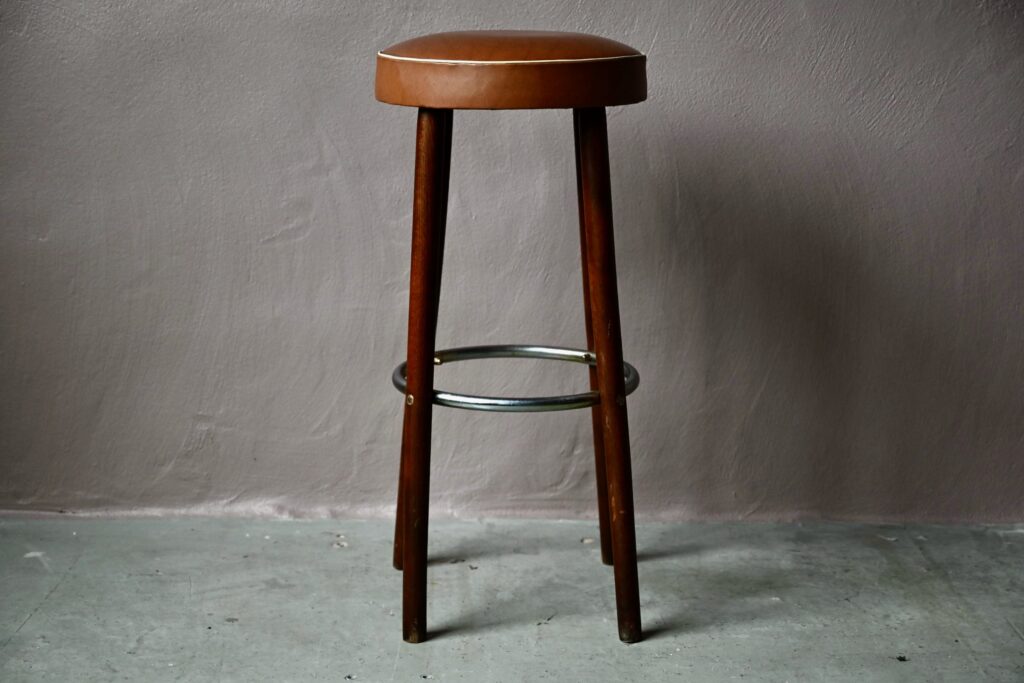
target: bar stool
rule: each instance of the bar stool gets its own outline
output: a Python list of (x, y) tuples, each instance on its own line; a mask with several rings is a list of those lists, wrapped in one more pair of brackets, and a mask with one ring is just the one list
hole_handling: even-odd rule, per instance
[[(602, 562), (613, 565), (619, 637), (629, 643), (641, 640), (641, 631), (626, 398), (639, 384), (635, 368), (623, 362), (616, 278), (605, 107), (638, 103), (646, 98), (646, 59), (640, 52), (620, 43), (586, 34), (526, 31), (471, 31), (427, 35), (399, 43), (378, 53), (376, 63), (376, 98), (382, 102), (418, 108), (413, 209), (407, 360), (393, 372), (393, 383), (405, 396), (399, 487), (393, 563), (403, 574), (403, 638), (414, 644), (426, 639), (427, 534), (432, 404), (475, 410), (528, 412), (591, 407), (592, 413)], [(578, 203), (587, 345), (586, 350), (524, 345), (480, 346), (438, 350), (434, 349), (447, 212), (453, 109), (540, 109), (544, 108), (573, 109)], [(479, 397), (434, 389), (434, 366), (450, 362), (493, 357), (524, 357), (571, 361), (589, 365), (591, 391), (574, 395), (532, 398)]]

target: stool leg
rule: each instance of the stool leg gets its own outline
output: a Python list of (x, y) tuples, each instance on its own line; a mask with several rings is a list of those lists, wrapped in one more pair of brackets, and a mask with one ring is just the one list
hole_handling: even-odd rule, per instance
[(573, 110), (578, 132), (582, 200), (586, 238), (586, 258), (601, 410), (613, 549), (616, 600), (620, 640), (637, 643), (642, 638), (640, 615), (630, 457), (615, 262), (607, 138), (606, 114), (602, 107)]
[[(437, 180), (441, 186), (438, 191), (439, 213), (436, 240), (437, 238), (435, 298), (433, 309), (434, 316), (432, 322), (436, 336), (437, 314), (440, 292), (447, 210), (450, 169), (452, 125), (453, 114), (452, 110), (439, 110), (441, 117), (441, 133), (439, 166)], [(404, 550), (403, 535), (405, 500), (404, 472), (407, 466), (409, 407), (407, 404), (403, 413), (403, 427), (401, 444), (400, 467), (393, 547), (393, 568), (402, 571)], [(434, 336), (430, 338), (432, 345)]]
[(407, 436), (409, 417), (408, 405), (406, 405), (403, 414), (403, 425), (400, 456), (400, 469), (398, 482), (397, 505), (395, 523), (393, 547), (393, 567), (397, 570), (401, 571), (403, 567), (404, 545), (403, 541), (405, 488), (404, 486), (405, 472), (408, 460), (407, 453), (408, 440)]
[(420, 108), (417, 129), (408, 333), (407, 386), (401, 492), (404, 522), (401, 535), (403, 575), (403, 639), (411, 643), (422, 642), (426, 637), (427, 546), (430, 450), (432, 409), (433, 363), (447, 199), (452, 111)]
[[(593, 439), (595, 460), (595, 474), (598, 502), (598, 511), (602, 562), (607, 565), (613, 565), (612, 537), (609, 526), (606, 471), (601, 407), (597, 405), (591, 409)], [(587, 350), (594, 352), (594, 342), (587, 256), (586, 224), (583, 200), (580, 148), (580, 124), (578, 112), (574, 110), (573, 117), (576, 166), (576, 180), (579, 215), (579, 232), (582, 258), (581, 262)], [(590, 365), (589, 372), (590, 390), (599, 390), (597, 368)]]

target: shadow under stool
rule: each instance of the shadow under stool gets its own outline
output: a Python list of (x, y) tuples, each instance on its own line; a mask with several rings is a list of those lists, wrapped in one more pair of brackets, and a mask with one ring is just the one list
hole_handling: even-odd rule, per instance
[[(381, 102), (418, 108), (413, 213), (407, 360), (394, 371), (393, 382), (405, 398), (393, 566), (403, 571), (403, 638), (413, 644), (427, 639), (426, 614), (428, 503), (432, 406), (436, 404), (465, 409), (522, 412), (592, 408), (602, 562), (613, 565), (619, 636), (623, 642), (639, 642), (641, 631), (626, 397), (639, 383), (635, 369), (623, 361), (616, 276), (605, 107), (637, 103), (646, 99), (646, 57), (622, 43), (584, 34), (525, 31), (472, 31), (426, 35), (397, 44), (377, 54), (376, 96)], [(453, 109), (551, 109), (573, 110), (587, 350), (521, 345), (482, 346), (435, 350), (435, 343), (447, 209)], [(466, 395), (434, 390), (434, 366), (452, 361), (496, 357), (525, 357), (572, 361), (589, 365), (591, 391), (574, 395), (534, 398), (501, 398)]]

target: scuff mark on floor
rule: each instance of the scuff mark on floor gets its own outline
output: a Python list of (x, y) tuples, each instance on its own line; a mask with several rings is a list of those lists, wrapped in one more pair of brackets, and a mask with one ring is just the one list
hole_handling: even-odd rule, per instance
[(13, 639), (35, 615), (39, 610), (60, 586), (70, 574), (81, 558), (81, 552), (75, 559), (57, 582), (46, 594), (39, 603), (21, 623), (18, 627), (0, 646), (0, 651), (3, 651), (10, 643)]
[(48, 573), (52, 573), (50, 565), (45, 552), (41, 551), (31, 551), (22, 556), (25, 559), (38, 559)]

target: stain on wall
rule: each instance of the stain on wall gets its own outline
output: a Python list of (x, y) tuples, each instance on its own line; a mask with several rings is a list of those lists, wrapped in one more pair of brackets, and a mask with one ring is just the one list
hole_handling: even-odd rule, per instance
[[(650, 101), (609, 112), (625, 352), (642, 376), (630, 406), (637, 508), (643, 517), (1019, 520), (1024, 516), (1024, 15), (1015, 3), (615, 2), (332, 3), (316, 1), (278, 3), (0, 3), (0, 508), (26, 510), (320, 515), (389, 514), (394, 502), (402, 402), (388, 376), (403, 354), (415, 114), (373, 101), (373, 54), (382, 47), (419, 33), (458, 28), (544, 28), (598, 33), (633, 45), (649, 54)], [(570, 113), (542, 112), (457, 112), (439, 346), (515, 342), (584, 345)], [(497, 416), (437, 410), (432, 483), (435, 513), (592, 516), (595, 508), (588, 413)], [(437, 382), (446, 388), (519, 394), (582, 390), (587, 379), (580, 369), (536, 361), (477, 361), (439, 369)]]

